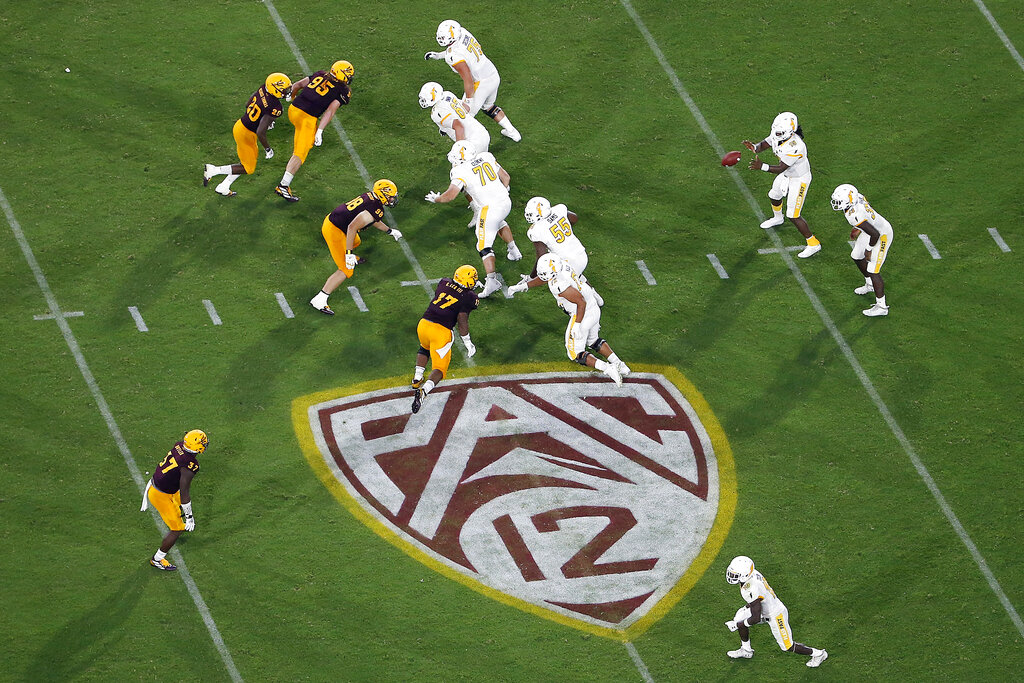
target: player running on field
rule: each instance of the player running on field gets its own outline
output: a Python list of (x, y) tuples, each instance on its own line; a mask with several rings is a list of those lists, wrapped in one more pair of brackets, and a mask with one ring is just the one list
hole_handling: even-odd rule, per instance
[(438, 127), (440, 134), (446, 136), (453, 141), (464, 140), (470, 141), (478, 152), (486, 152), (489, 148), (490, 138), (485, 127), (474, 118), (468, 115), (459, 99), (449, 91), (445, 91), (437, 82), (427, 82), (422, 86), (418, 96), (418, 102), (422, 109), (431, 108), (431, 118)]
[(234, 123), (233, 134), (240, 163), (220, 166), (205, 164), (203, 182), (204, 188), (216, 175), (226, 175), (225, 179), (215, 187), (216, 192), (224, 196), (231, 197), (238, 194), (230, 189), (233, 182), (243, 174), (252, 174), (256, 169), (258, 152), (257, 142), (265, 149), (265, 159), (272, 159), (275, 153), (267, 141), (266, 132), (273, 127), (274, 120), (284, 112), (279, 98), (285, 96), (291, 86), (291, 80), (284, 73), (273, 73), (267, 77), (265, 83), (250, 97), (244, 115)]
[[(774, 214), (759, 226), (766, 229), (785, 223), (782, 213), (783, 199), (786, 199), (786, 216), (798, 229), (806, 240), (806, 246), (797, 256), (801, 258), (807, 258), (821, 251), (821, 244), (811, 231), (805, 219), (800, 215), (812, 177), (802, 130), (794, 113), (782, 112), (774, 119), (769, 137), (756, 143), (744, 139), (743, 144), (756, 154), (748, 167), (752, 170), (760, 170), (777, 175), (768, 194)], [(756, 153), (770, 148), (779, 159), (780, 164), (770, 165), (759, 160)]]
[(750, 626), (761, 623), (768, 623), (781, 650), (811, 656), (806, 665), (810, 667), (817, 667), (829, 657), (827, 651), (810, 647), (794, 641), (788, 619), (788, 610), (778, 597), (760, 572), (756, 571), (752, 560), (745, 556), (737, 556), (731, 561), (726, 573), (727, 582), (735, 585), (739, 583), (742, 597), (747, 604), (737, 611), (733, 619), (726, 622), (727, 628), (732, 632), (738, 631), (741, 638), (741, 648), (727, 652), (728, 656), (733, 659), (753, 657), (754, 652), (750, 644), (749, 631)]
[(323, 131), (341, 106), (349, 103), (352, 94), (351, 87), (354, 71), (352, 64), (347, 61), (341, 60), (334, 63), (329, 72), (320, 70), (302, 79), (291, 86), (288, 99), (295, 98), (289, 109), (288, 116), (295, 129), (293, 154), (288, 163), (284, 174), (275, 192), (287, 201), (294, 202), (300, 199), (290, 189), (291, 182), (313, 146), (321, 147)]
[[(412, 404), (412, 412), (417, 413), (420, 409), (422, 401), (446, 375), (450, 362), (454, 340), (453, 327), (458, 326), (460, 336), (467, 349), (467, 358), (475, 355), (476, 349), (470, 337), (468, 322), (469, 314), (478, 307), (478, 296), (472, 291), (477, 284), (478, 276), (476, 269), (468, 264), (457, 268), (452, 279), (442, 278), (437, 286), (432, 300), (417, 326), (417, 335), (420, 343), (412, 385), (416, 393)], [(433, 371), (424, 383), (423, 378), (428, 357)]]
[(464, 86), (463, 105), (472, 118), (481, 110), (501, 126), (501, 134), (517, 142), (521, 140), (521, 134), (512, 124), (502, 109), (495, 104), (497, 93), (500, 83), (500, 77), (492, 62), (484, 54), (480, 44), (472, 34), (455, 21), (447, 20), (440, 23), (436, 32), (436, 40), (441, 47), (446, 49), (442, 52), (427, 52), (424, 56), (425, 60), (442, 59), (461, 77)]
[(310, 300), (310, 306), (327, 315), (335, 315), (328, 303), (329, 295), (348, 278), (353, 277), (355, 265), (360, 261), (354, 252), (361, 242), (358, 232), (371, 225), (393, 237), (397, 242), (403, 235), (397, 228), (390, 227), (384, 223), (384, 206), (394, 206), (397, 200), (397, 186), (389, 179), (381, 179), (375, 182), (371, 191), (362, 194), (346, 203), (339, 206), (324, 219), (321, 230), (338, 270), (327, 279), (321, 291)]
[(205, 451), (209, 441), (207, 435), (202, 430), (190, 430), (182, 440), (176, 443), (155, 469), (144, 493), (141, 510), (146, 511), (150, 503), (157, 510), (169, 530), (155, 554), (150, 559), (150, 565), (164, 571), (174, 571), (178, 568), (165, 558), (182, 531), (194, 531), (195, 525), (189, 486), (200, 467), (196, 456)]
[(511, 261), (518, 261), (523, 257), (514, 241), (510, 228), (505, 220), (512, 208), (508, 188), (510, 177), (490, 152), (477, 153), (467, 141), (457, 141), (452, 147), (447, 157), (452, 166), (450, 174), (451, 184), (444, 193), (430, 192), (424, 197), (427, 201), (435, 203), (449, 203), (463, 190), (471, 197), (477, 238), (476, 246), (486, 272), (485, 287), (479, 298), (488, 297), (501, 287), (495, 268), (495, 258), (492, 246), (496, 236), (500, 236), (507, 244), (507, 258)]
[(874, 305), (863, 311), (863, 315), (871, 317), (886, 316), (889, 310), (886, 300), (883, 280), (880, 274), (880, 270), (886, 258), (893, 239), (893, 229), (890, 223), (873, 209), (866, 199), (852, 184), (842, 184), (835, 189), (831, 197), (832, 208), (837, 211), (843, 211), (846, 219), (853, 228), (851, 236), (856, 239), (851, 256), (865, 278), (865, 284), (856, 288), (853, 292), (862, 295), (874, 292), (876, 299)]

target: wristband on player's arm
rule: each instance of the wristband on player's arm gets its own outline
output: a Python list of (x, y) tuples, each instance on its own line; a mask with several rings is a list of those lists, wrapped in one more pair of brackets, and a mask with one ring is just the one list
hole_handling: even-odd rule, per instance
[(761, 166), (761, 170), (765, 172), (769, 171), (770, 165), (766, 163), (762, 163)]
[(181, 506), (183, 512), (186, 516), (190, 516), (193, 514), (192, 509), (192, 505), (190, 501), (186, 503), (182, 503)]

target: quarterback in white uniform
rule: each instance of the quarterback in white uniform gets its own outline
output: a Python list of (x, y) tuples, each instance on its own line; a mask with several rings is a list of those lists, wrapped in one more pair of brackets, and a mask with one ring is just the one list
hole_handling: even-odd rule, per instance
[[(756, 144), (746, 139), (742, 143), (756, 154), (748, 167), (752, 170), (760, 170), (777, 175), (768, 194), (774, 215), (759, 226), (766, 229), (783, 224), (782, 203), (786, 199), (786, 216), (798, 229), (805, 238), (807, 246), (797, 255), (801, 258), (807, 258), (821, 251), (821, 244), (811, 231), (806, 221), (800, 214), (806, 198), (806, 192), (812, 178), (806, 145), (796, 115), (790, 112), (782, 112), (774, 119), (769, 136)], [(759, 160), (756, 153), (770, 148), (779, 159), (780, 164), (770, 165)]]
[(741, 638), (741, 648), (727, 652), (730, 658), (752, 658), (754, 653), (749, 640), (749, 627), (759, 623), (768, 623), (779, 646), (782, 650), (810, 656), (807, 666), (818, 667), (828, 656), (827, 651), (810, 647), (794, 641), (788, 619), (788, 610), (775, 593), (762, 574), (755, 570), (753, 561), (747, 556), (737, 556), (729, 564), (726, 574), (727, 583), (740, 585), (741, 595), (746, 605), (738, 610), (733, 619), (726, 622), (727, 628), (731, 631), (738, 631)]
[(485, 298), (501, 287), (495, 271), (495, 259), (492, 246), (496, 236), (500, 235), (507, 244), (507, 256), (510, 261), (518, 261), (523, 257), (514, 241), (506, 219), (512, 207), (508, 189), (510, 177), (490, 152), (476, 152), (468, 141), (458, 141), (452, 147), (447, 157), (452, 166), (450, 174), (451, 184), (444, 193), (430, 192), (425, 198), (428, 202), (441, 203), (451, 202), (463, 189), (471, 198), (476, 226), (477, 248), (487, 274), (480, 298)]
[(445, 91), (437, 82), (427, 82), (421, 88), (418, 98), (421, 108), (430, 108), (432, 121), (438, 126), (440, 134), (448, 137), (451, 141), (466, 140), (470, 141), (478, 152), (485, 152), (489, 150), (490, 136), (486, 129), (480, 122), (468, 115), (459, 99), (451, 91)]
[(501, 134), (517, 142), (521, 140), (521, 134), (511, 123), (500, 107), (496, 106), (495, 102), (500, 82), (500, 77), (492, 62), (487, 58), (475, 37), (454, 20), (445, 20), (439, 24), (435, 37), (439, 45), (446, 49), (442, 52), (426, 52), (424, 59), (443, 59), (462, 79), (464, 86), (463, 105), (472, 118), (481, 110), (502, 127)]
[(851, 256), (864, 276), (865, 284), (856, 288), (853, 292), (862, 295), (874, 292), (876, 300), (872, 307), (863, 311), (863, 315), (871, 317), (885, 316), (889, 313), (884, 290), (884, 283), (879, 273), (886, 258), (893, 239), (893, 230), (891, 224), (873, 209), (866, 199), (852, 184), (841, 184), (834, 191), (831, 198), (831, 203), (834, 210), (844, 212), (844, 216), (853, 228), (851, 236), (855, 241)]

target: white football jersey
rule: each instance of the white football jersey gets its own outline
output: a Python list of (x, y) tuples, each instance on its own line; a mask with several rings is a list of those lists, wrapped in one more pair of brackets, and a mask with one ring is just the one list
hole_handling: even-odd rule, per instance
[(600, 307), (596, 293), (592, 286), (584, 280), (576, 273), (569, 268), (564, 268), (547, 282), (549, 290), (554, 297), (558, 306), (571, 315), (576, 315), (576, 304), (559, 295), (571, 287), (576, 288), (583, 296), (587, 304), (587, 308), (594, 307), (599, 311)]
[(447, 64), (456, 72), (455, 66), (460, 62), (465, 62), (470, 70), (473, 80), (477, 82), (497, 76), (498, 72), (491, 61), (485, 56), (479, 43), (470, 32), (463, 28), (459, 38), (445, 50), (444, 57)]
[(451, 183), (465, 190), (473, 199), (476, 204), (481, 207), (490, 204), (510, 200), (508, 188), (503, 184), (498, 176), (501, 167), (491, 153), (487, 152), (477, 153), (471, 160), (458, 165), (452, 168), (450, 173)]
[(755, 570), (749, 581), (741, 585), (741, 596), (747, 604), (759, 598), (762, 600), (762, 617), (772, 619), (784, 611), (786, 607), (776, 595), (761, 573)]
[(579, 239), (575, 234), (567, 216), (568, 210), (564, 204), (559, 204), (552, 207), (549, 214), (540, 218), (528, 229), (527, 236), (533, 242), (541, 242), (547, 247), (548, 251), (558, 256), (575, 261), (586, 258), (586, 250)]
[(848, 209), (844, 211), (844, 215), (851, 226), (856, 227), (865, 221), (869, 222), (877, 229), (881, 230), (883, 224), (888, 226), (888, 221), (878, 213), (874, 211), (863, 195), (858, 195), (852, 206)]
[(811, 173), (807, 152), (806, 144), (800, 136), (794, 133), (789, 139), (781, 143), (776, 142), (771, 135), (766, 140), (771, 146), (773, 153), (778, 157), (780, 161), (789, 167), (781, 174), (788, 177), (805, 176)]
[(431, 117), (440, 130), (452, 140), (457, 140), (453, 125), (456, 120), (461, 122), (465, 135), (465, 139), (473, 143), (477, 152), (486, 152), (489, 147), (490, 138), (484, 126), (474, 118), (469, 116), (458, 97), (450, 91), (444, 91), (443, 96), (432, 106)]

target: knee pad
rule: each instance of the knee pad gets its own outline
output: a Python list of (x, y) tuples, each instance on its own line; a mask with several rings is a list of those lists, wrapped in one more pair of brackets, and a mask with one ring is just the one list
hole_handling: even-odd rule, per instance
[(483, 112), (488, 116), (493, 119), (495, 119), (497, 115), (502, 113), (502, 109), (496, 105), (492, 105), (489, 109), (483, 109)]
[(589, 348), (596, 352), (600, 353), (600, 349), (603, 345), (607, 343), (602, 337), (598, 337), (593, 344), (588, 345), (588, 349)]
[(481, 259), (494, 255), (494, 251), (491, 247), (487, 247), (479, 251), (479, 256), (480, 254)]
[(429, 351), (423, 347), (421, 346), (420, 346), (417, 353), (420, 355), (429, 356)]
[(584, 351), (578, 354), (574, 360), (581, 365), (585, 367), (587, 366), (587, 357), (591, 355), (588, 352)]

